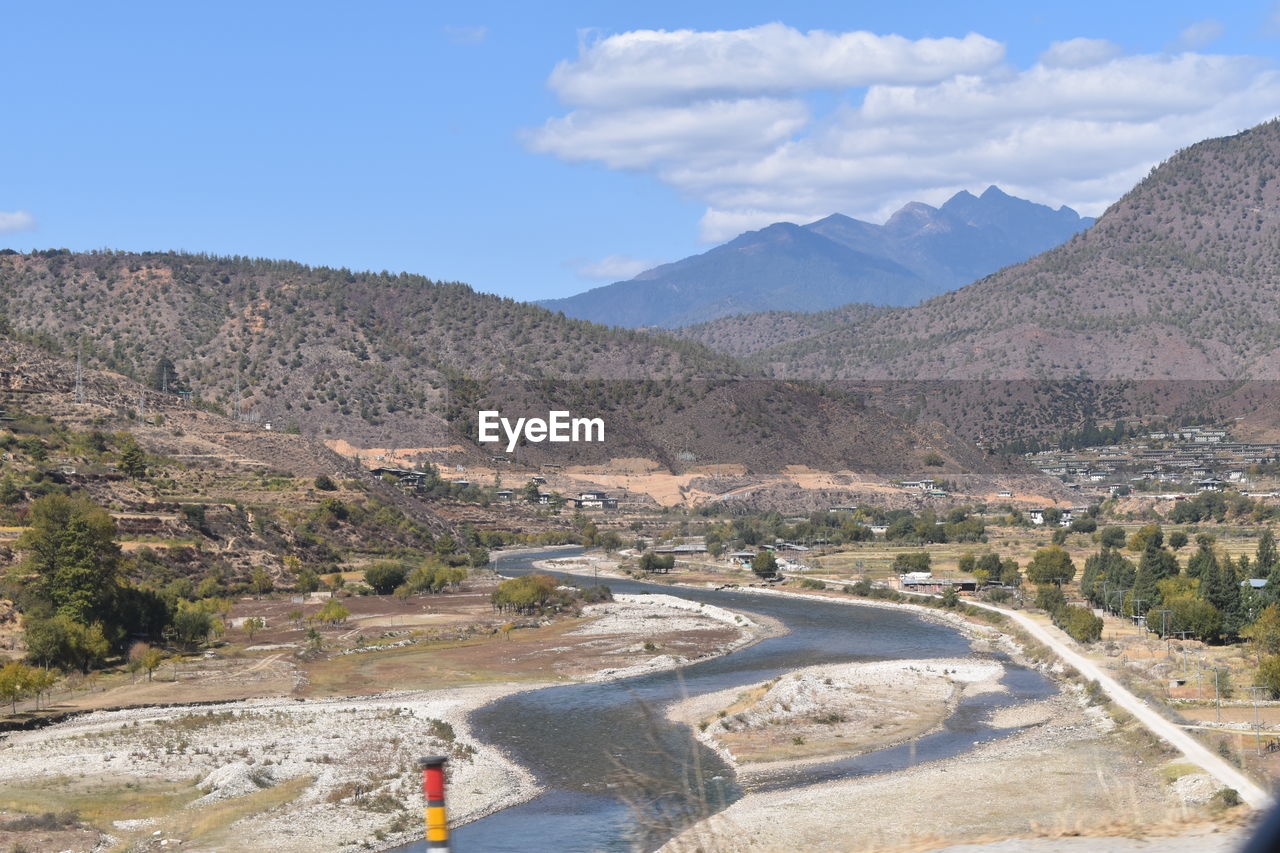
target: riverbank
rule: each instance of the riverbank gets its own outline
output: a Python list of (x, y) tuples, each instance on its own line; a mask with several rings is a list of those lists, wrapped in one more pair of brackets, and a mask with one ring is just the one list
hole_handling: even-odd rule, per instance
[[(352, 660), (362, 673), (409, 672), (418, 658), (465, 651), (499, 654), (523, 678), (501, 683), (309, 698), (289, 695), (205, 705), (96, 711), (39, 731), (15, 733), (0, 743), (0, 808), (16, 813), (74, 810), (103, 833), (104, 847), (119, 844), (135, 851), (162, 849), (221, 850), (303, 853), (384, 848), (415, 840), (421, 833), (420, 754), (450, 755), (450, 818), (455, 827), (534, 797), (541, 791), (536, 780), (495, 746), (477, 741), (468, 723), (470, 712), (507, 695), (571, 681), (606, 680), (673, 667), (744, 647), (771, 632), (769, 626), (719, 608), (700, 613), (681, 599), (621, 596), (619, 602), (589, 605), (583, 617), (484, 640), (468, 640), (442, 650), (412, 645), (338, 658), (344, 665)], [(529, 678), (540, 673), (555, 674), (555, 680)], [(383, 686), (399, 682), (378, 677)]]
[[(1064, 680), (1060, 693), (1045, 700), (996, 709), (988, 718), (992, 726), (1017, 730), (961, 755), (898, 771), (778, 790), (752, 790), (770, 777), (767, 764), (757, 774), (748, 762), (739, 768), (746, 795), (727, 809), (686, 830), (661, 849), (667, 853), (712, 849), (725, 853), (753, 853), (786, 848), (822, 851), (926, 851), (957, 843), (1070, 835), (1177, 834), (1221, 825), (1229, 827), (1246, 818), (1238, 808), (1226, 813), (1209, 797), (1186, 797), (1191, 786), (1170, 783), (1170, 754), (1162, 751), (1132, 721), (1120, 726), (1076, 683)], [(1030, 660), (1015, 638), (990, 625), (973, 622), (956, 613), (918, 605), (747, 587), (742, 592), (898, 610), (961, 629), (976, 651), (1001, 651), (1013, 658), (1061, 676), (1068, 672), (1058, 658)], [(685, 717), (706, 707), (676, 707), (675, 714)], [(856, 803), (856, 820), (850, 820), (850, 803)]]
[(1171, 801), (1168, 789), (1153, 771), (1149, 752), (1120, 748), (1123, 742), (1104, 716), (1089, 713), (1070, 694), (1062, 694), (1016, 711), (1028, 727), (1010, 736), (980, 745), (964, 754), (902, 770), (782, 790), (751, 791), (724, 811), (689, 829), (662, 848), (665, 853), (689, 853), (700, 848), (739, 853), (794, 849), (821, 851), (883, 851), (927, 850), (963, 842), (1059, 835), (1119, 835), (1177, 827), (1204, 814)]

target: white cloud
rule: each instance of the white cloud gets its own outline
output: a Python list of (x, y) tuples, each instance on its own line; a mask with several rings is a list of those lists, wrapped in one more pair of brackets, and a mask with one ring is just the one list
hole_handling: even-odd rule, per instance
[(444, 26), (443, 30), (451, 42), (462, 45), (474, 45), (483, 43), (487, 39), (488, 29), (484, 26)]
[(580, 277), (588, 280), (613, 282), (632, 278), (640, 273), (657, 266), (660, 262), (642, 259), (620, 254), (614, 254), (595, 261), (576, 259), (567, 263)]
[(34, 217), (29, 212), (18, 210), (20, 211), (8, 212), (0, 211), (0, 233), (27, 231), (35, 230), (36, 224)]
[[(1174, 150), (1208, 137), (1233, 133), (1280, 114), (1280, 76), (1273, 64), (1257, 58), (1196, 53), (1123, 55), (1116, 45), (1096, 38), (1056, 42), (1028, 69), (992, 61), (1004, 48), (979, 36), (928, 42), (936, 61), (919, 79), (909, 80), (901, 57), (926, 46), (894, 37), (881, 52), (840, 50), (833, 46), (881, 38), (864, 34), (802, 34), (778, 24), (734, 33), (625, 33), (584, 47), (577, 62), (559, 64), (549, 82), (574, 109), (527, 133), (528, 147), (570, 161), (599, 162), (611, 168), (644, 171), (705, 206), (701, 237), (716, 242), (775, 221), (808, 222), (836, 211), (878, 220), (908, 200), (939, 202), (960, 189), (981, 190), (993, 182), (1010, 193), (1096, 215)], [(805, 98), (810, 90), (834, 86), (843, 81), (838, 108), (816, 115)], [(797, 40), (814, 55), (776, 59), (770, 49)]]
[(863, 32), (831, 33), (819, 30), (803, 33), (777, 22), (739, 31), (639, 30), (611, 36), (582, 46), (577, 60), (558, 63), (548, 84), (566, 104), (610, 108), (625, 104), (666, 102), (675, 99), (702, 99), (736, 95), (779, 94), (811, 89), (839, 89), (885, 82), (922, 83), (937, 81), (957, 73), (987, 68), (1003, 59), (1003, 45), (977, 34), (956, 38), (910, 40), (899, 36)]
[(763, 98), (701, 102), (678, 106), (645, 106), (614, 111), (573, 112), (562, 118), (551, 119), (527, 136), (528, 145), (535, 151), (554, 154), (566, 160), (596, 160), (616, 169), (641, 169), (668, 162), (709, 165), (726, 157), (740, 158), (763, 155), (793, 136), (809, 121), (809, 110), (802, 101)]
[(1222, 23), (1214, 19), (1205, 19), (1191, 24), (1184, 28), (1180, 33), (1176, 44), (1178, 48), (1188, 50), (1195, 50), (1205, 46), (1220, 38), (1225, 33)]
[(1120, 55), (1122, 51), (1119, 45), (1104, 39), (1074, 38), (1066, 41), (1054, 42), (1040, 57), (1040, 65), (1047, 67), (1080, 68), (1103, 63)]

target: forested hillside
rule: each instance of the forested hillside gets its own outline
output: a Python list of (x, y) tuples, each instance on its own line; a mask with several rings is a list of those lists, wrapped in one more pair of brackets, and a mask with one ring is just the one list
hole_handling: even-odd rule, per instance
[(18, 336), (72, 361), (129, 374), (169, 397), (186, 392), (191, 405), (321, 439), (343, 439), (358, 447), (435, 448), (461, 445), (488, 456), (504, 448), (475, 445), (475, 410), (492, 407), (514, 415), (542, 415), (552, 407), (602, 417), (608, 425), (605, 444), (526, 444), (517, 455), (528, 464), (601, 462), (612, 458), (643, 457), (673, 469), (711, 462), (742, 463), (750, 472), (775, 471), (789, 464), (808, 464), (891, 476), (916, 473), (924, 454), (940, 453), (955, 469), (983, 474), (993, 462), (935, 424), (912, 425), (864, 403), (862, 396), (801, 382), (752, 379), (752, 369), (690, 341), (606, 328), (420, 276), (359, 273), (282, 262), (176, 254), (48, 252), (0, 255), (0, 305)]
[[(356, 442), (378, 440), (425, 445), (448, 438), (441, 417), (446, 381), (453, 376), (524, 378), (690, 379), (740, 374), (742, 367), (695, 344), (606, 329), (507, 299), (477, 293), (463, 284), (436, 282), (421, 276), (361, 273), (275, 261), (167, 253), (70, 253), (57, 250), (30, 255), (0, 254), (0, 309), (20, 334), (72, 359), (82, 352), (86, 366), (109, 369), (172, 391), (184, 390), (217, 409), (319, 436), (342, 436)], [(177, 368), (166, 377), (156, 368), (166, 358)]]

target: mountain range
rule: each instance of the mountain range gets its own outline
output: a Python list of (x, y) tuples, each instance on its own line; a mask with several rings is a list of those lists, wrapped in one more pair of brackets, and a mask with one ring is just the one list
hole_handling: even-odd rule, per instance
[[(911, 307), (868, 312), (844, 310), (810, 320), (756, 349), (747, 359), (770, 375), (816, 379), (1178, 379), (1239, 380), (1280, 378), (1280, 138), (1280, 123), (1273, 121), (1233, 136), (1203, 141), (1176, 153), (1112, 206), (1088, 229), (1056, 248), (962, 288)], [(710, 342), (733, 334), (710, 323), (692, 337)]]
[(615, 283), (562, 299), (545, 300), (537, 304), (573, 317), (617, 326), (674, 328), (727, 316), (772, 310), (819, 311), (854, 302), (901, 307), (956, 288), (1058, 245), (1094, 222), (1065, 206), (1057, 210), (1008, 195), (992, 185), (980, 196), (960, 191), (939, 208), (917, 202), (907, 204), (880, 226), (837, 213), (804, 226), (783, 221), (745, 234), (704, 253), (650, 269), (627, 281)]

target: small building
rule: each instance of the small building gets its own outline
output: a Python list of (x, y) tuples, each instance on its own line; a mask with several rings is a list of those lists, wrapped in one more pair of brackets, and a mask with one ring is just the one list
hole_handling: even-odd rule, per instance
[(1215, 478), (1206, 478), (1208, 479), (1199, 480), (1194, 483), (1197, 492), (1220, 491), (1224, 489), (1226, 485), (1225, 481)]
[(1013, 491), (1009, 489), (1003, 489), (997, 492), (997, 497), (1002, 498), (1013, 498)]
[(977, 585), (975, 579), (953, 578), (938, 578), (927, 572), (910, 572), (903, 575), (901, 579), (901, 587), (905, 590), (932, 593), (941, 593), (948, 589), (954, 589), (958, 591), (976, 591)]
[(514, 499), (514, 491), (507, 489), (499, 490), (494, 493), (494, 499), (501, 501), (510, 501)]
[(618, 498), (607, 496), (606, 492), (594, 491), (592, 492), (581, 492), (577, 498), (571, 499), (578, 508), (592, 508), (617, 509), (618, 505)]

